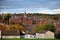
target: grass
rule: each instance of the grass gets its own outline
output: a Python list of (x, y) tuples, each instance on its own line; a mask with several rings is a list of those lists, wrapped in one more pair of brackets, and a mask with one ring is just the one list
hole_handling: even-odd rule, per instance
[(7, 38), (3, 39), (0, 39), (1, 40), (60, 40), (60, 39), (32, 39), (20, 38), (10, 38), (12, 39), (9, 38), (5, 39)]

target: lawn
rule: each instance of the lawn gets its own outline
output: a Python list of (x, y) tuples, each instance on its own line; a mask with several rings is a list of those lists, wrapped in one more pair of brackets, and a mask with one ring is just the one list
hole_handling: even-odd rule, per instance
[(60, 40), (60, 39), (31, 39), (19, 38), (13, 38), (11, 39), (0, 39), (1, 40)]

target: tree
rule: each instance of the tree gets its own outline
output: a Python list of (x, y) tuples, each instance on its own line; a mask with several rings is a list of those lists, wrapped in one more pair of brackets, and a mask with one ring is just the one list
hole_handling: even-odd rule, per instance
[(34, 32), (38, 32), (38, 31), (42, 30), (42, 26), (38, 25), (37, 24), (33, 30)]
[(34, 29), (35, 32), (37, 32), (41, 30), (48, 30), (54, 32), (55, 32), (55, 26), (53, 24), (49, 23), (44, 23), (46, 24), (39, 26), (41, 25), (36, 25)]
[(4, 22), (9, 24), (9, 20), (11, 16), (9, 15), (11, 14), (7, 14), (4, 19)]
[(25, 31), (25, 27), (24, 27), (21, 25), (11, 25), (6, 29), (9, 30), (18, 30)]
[(0, 19), (2, 19), (2, 16), (0, 14)]
[(19, 27), (21, 31), (25, 31), (25, 25), (21, 24), (16, 25)]
[(4, 25), (1, 25), (0, 23), (0, 30), (6, 30), (8, 28)]
[(53, 18), (54, 20), (58, 20), (59, 18), (58, 14), (57, 16), (56, 14)]
[(18, 26), (14, 25), (10, 25), (7, 30), (20, 30)]
[(3, 19), (1, 15), (0, 16), (0, 22), (3, 22)]
[(56, 30), (54, 25), (51, 23), (46, 23), (45, 25), (44, 23), (43, 30), (48, 30), (54, 32), (56, 31), (54, 30)]

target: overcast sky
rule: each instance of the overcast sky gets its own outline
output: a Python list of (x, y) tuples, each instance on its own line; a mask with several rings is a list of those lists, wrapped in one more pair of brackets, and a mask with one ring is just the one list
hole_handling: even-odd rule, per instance
[(0, 13), (3, 12), (8, 12), (11, 13), (9, 12), (14, 13), (16, 12), (17, 13), (28, 11), (26, 12), (38, 12), (51, 13), (51, 14), (54, 13), (60, 13), (60, 0), (0, 0)]

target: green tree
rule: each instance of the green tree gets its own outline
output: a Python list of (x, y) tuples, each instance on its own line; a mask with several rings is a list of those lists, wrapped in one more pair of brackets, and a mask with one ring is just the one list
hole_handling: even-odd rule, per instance
[(54, 32), (55, 32), (55, 26), (53, 24), (49, 23), (44, 23), (46, 24), (39, 26), (41, 25), (36, 25), (34, 29), (34, 32), (37, 32), (41, 30), (48, 30)]
[(42, 29), (42, 27), (38, 25), (37, 24), (33, 30), (35, 32), (37, 32)]
[(4, 22), (9, 24), (9, 18), (11, 17), (10, 14), (7, 14), (4, 19)]
[(44, 23), (43, 30), (48, 30), (54, 32), (55, 32), (55, 26), (51, 23), (46, 23), (45, 25)]
[(53, 18), (54, 20), (58, 20), (59, 18), (58, 14), (57, 16), (56, 14)]
[(4, 21), (3, 20), (2, 16), (0, 14), (0, 22)]
[(2, 19), (2, 16), (0, 14), (0, 19)]

